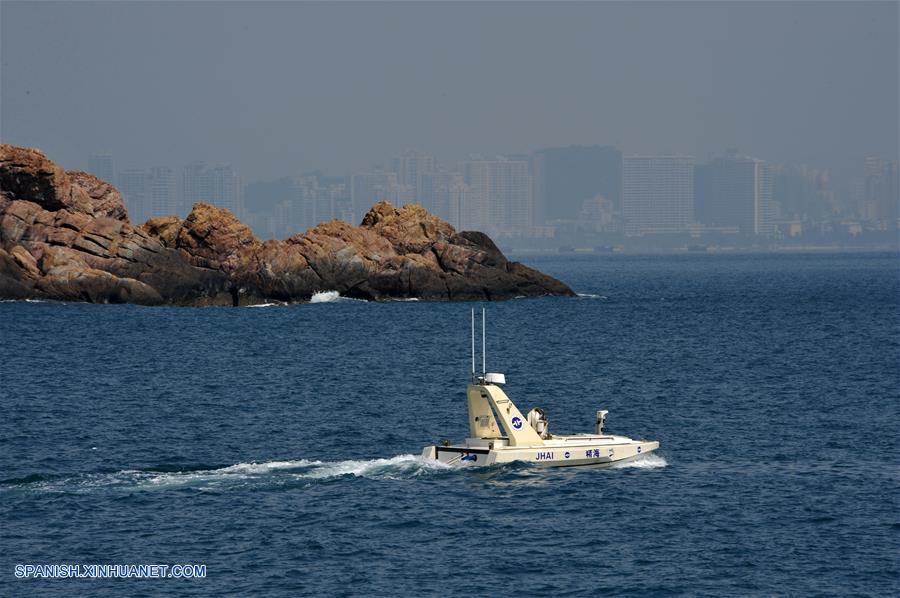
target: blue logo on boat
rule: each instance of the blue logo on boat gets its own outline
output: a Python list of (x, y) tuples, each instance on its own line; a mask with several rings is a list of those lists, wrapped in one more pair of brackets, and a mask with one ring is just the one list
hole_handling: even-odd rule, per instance
[(637, 453), (641, 453), (642, 446), (641, 448), (640, 444), (637, 448)]
[(475, 455), (465, 455), (461, 457), (461, 461), (475, 461), (477, 460), (477, 456)]
[(520, 417), (515, 416), (517, 417), (513, 417), (511, 421), (513, 426), (516, 430), (521, 429), (523, 424), (523, 423)]
[(564, 454), (564, 456), (567, 460), (570, 456), (570, 452), (566, 451)]

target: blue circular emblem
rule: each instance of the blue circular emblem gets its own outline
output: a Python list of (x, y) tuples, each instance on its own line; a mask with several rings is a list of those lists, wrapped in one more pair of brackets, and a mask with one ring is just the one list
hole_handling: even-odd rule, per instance
[(641, 453), (642, 446), (638, 446), (637, 449), (637, 453)]
[(521, 419), (517, 416), (512, 418), (511, 423), (512, 421), (512, 426), (517, 430), (522, 428), (523, 423)]
[(568, 451), (564, 453), (564, 456), (567, 460), (570, 456), (570, 451), (569, 453)]

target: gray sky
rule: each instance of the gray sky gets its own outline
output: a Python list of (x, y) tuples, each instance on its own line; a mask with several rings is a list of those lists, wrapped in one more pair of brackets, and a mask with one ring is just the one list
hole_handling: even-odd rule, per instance
[(0, 6), (0, 135), (5, 142), (39, 147), (68, 168), (85, 167), (88, 153), (111, 152), (120, 166), (179, 165), (192, 159), (232, 163), (247, 181), (321, 168), (336, 174), (364, 168), (408, 147), (432, 150), (442, 159), (458, 159), (473, 151), (486, 154), (526, 152), (549, 145), (611, 143), (628, 153), (683, 152), (702, 158), (730, 146), (764, 159), (825, 165), (860, 160), (866, 154), (898, 157), (898, 4), (894, 2), (451, 3), (151, 2), (3, 2)]

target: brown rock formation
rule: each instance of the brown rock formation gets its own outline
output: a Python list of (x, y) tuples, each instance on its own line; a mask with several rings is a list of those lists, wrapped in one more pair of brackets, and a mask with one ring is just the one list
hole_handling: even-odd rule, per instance
[(85, 172), (66, 172), (36, 150), (0, 144), (0, 298), (38, 298), (100, 302), (190, 305), (239, 305), (273, 301), (305, 301), (317, 291), (336, 290), (343, 295), (372, 300), (413, 297), (432, 300), (500, 299), (522, 296), (574, 294), (565, 284), (520, 264), (508, 261), (487, 236), (476, 232), (456, 232), (452, 226), (414, 204), (395, 208), (385, 201), (374, 205), (358, 228), (336, 219), (284, 240), (259, 241), (250, 229), (226, 210), (198, 202), (185, 220), (172, 216), (152, 219), (140, 227), (130, 225), (120, 193), (112, 186)]
[(68, 175), (74, 185), (85, 191), (90, 198), (95, 216), (103, 216), (128, 223), (129, 222), (123, 199), (120, 192), (110, 184), (89, 173), (81, 171), (68, 171)]

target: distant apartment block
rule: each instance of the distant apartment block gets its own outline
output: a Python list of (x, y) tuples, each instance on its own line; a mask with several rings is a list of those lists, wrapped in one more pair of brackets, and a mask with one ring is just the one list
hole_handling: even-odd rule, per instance
[(143, 169), (124, 169), (119, 172), (118, 179), (118, 188), (122, 194), (131, 222), (142, 223), (153, 216), (150, 204), (149, 184), (148, 173)]
[(207, 164), (202, 161), (195, 161), (187, 164), (182, 168), (178, 183), (179, 214), (183, 215), (190, 212), (193, 203), (200, 201), (209, 201), (212, 196), (211, 178), (208, 174)]
[(95, 154), (88, 157), (88, 166), (87, 171), (104, 181), (115, 186), (117, 185), (116, 173), (112, 156), (105, 154)]
[(147, 187), (150, 213), (152, 216), (175, 215), (179, 214), (179, 204), (177, 194), (176, 178), (173, 171), (167, 167), (155, 167), (148, 170)]
[(416, 150), (409, 150), (392, 159), (392, 171), (397, 175), (397, 184), (408, 189), (409, 201), (421, 202), (421, 196), (423, 192), (424, 177), (436, 171), (436, 160), (432, 154)]
[(534, 184), (535, 222), (548, 224), (580, 222), (582, 211), (595, 209), (597, 201), (608, 202), (613, 211), (619, 211), (621, 206), (622, 180), (622, 154), (616, 147), (595, 145), (591, 146), (573, 146), (541, 149), (532, 156)]
[(316, 175), (307, 175), (293, 179), (297, 191), (294, 202), (293, 223), (297, 233), (312, 227), (321, 222), (340, 217), (342, 208), (346, 195), (346, 185), (343, 178), (334, 177), (330, 180)]
[(773, 202), (773, 181), (771, 168), (763, 161), (731, 152), (726, 156), (717, 158), (704, 165), (698, 165), (695, 170), (696, 208), (697, 219), (705, 226), (711, 228), (735, 228), (740, 234), (770, 236), (774, 233), (775, 209)]
[(900, 209), (900, 180), (898, 180), (898, 162), (871, 156), (865, 158), (864, 167), (864, 178), (862, 184), (862, 211), (872, 221), (877, 223), (880, 229), (894, 230), (898, 229), (898, 220)]
[(622, 210), (626, 235), (633, 236), (652, 234), (685, 232), (693, 220), (694, 186), (694, 158), (690, 156), (671, 155), (667, 156), (627, 156), (623, 158)]
[(242, 188), (240, 178), (229, 164), (210, 168), (203, 161), (196, 161), (183, 166), (178, 186), (178, 205), (182, 214), (189, 213), (193, 204), (197, 202), (205, 202), (230, 211), (238, 218), (243, 218)]
[(119, 172), (118, 179), (118, 187), (123, 196), (132, 222), (142, 223), (151, 218), (174, 214), (183, 215), (177, 193), (177, 182), (173, 171), (167, 167), (154, 167), (147, 169), (125, 169)]
[(513, 233), (527, 231), (533, 224), (532, 182), (527, 160), (521, 159), (513, 160), (499, 157), (495, 159), (475, 159), (463, 163), (462, 168), (465, 182), (469, 189), (460, 219), (463, 228)]
[[(772, 199), (776, 216), (780, 220), (795, 220), (803, 221), (820, 220), (827, 217), (837, 209), (837, 201), (831, 185), (829, 171), (797, 165), (772, 165)], [(862, 203), (862, 194), (858, 192), (860, 187), (851, 189), (854, 206)], [(698, 189), (698, 201), (701, 200)]]
[(470, 195), (469, 190), (461, 173), (449, 172), (434, 172), (422, 175), (420, 202), (428, 211), (437, 215), (446, 220), (458, 230), (462, 228), (462, 215), (468, 204)]

